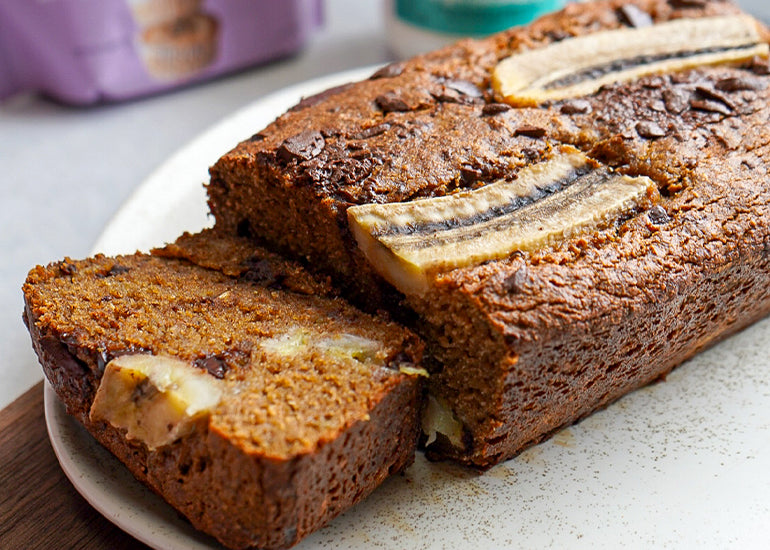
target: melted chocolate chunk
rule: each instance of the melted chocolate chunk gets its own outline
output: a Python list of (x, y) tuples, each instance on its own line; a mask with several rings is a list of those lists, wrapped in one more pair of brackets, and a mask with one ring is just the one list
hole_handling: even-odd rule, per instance
[(325, 141), (320, 132), (312, 130), (306, 130), (296, 135), (286, 139), (277, 150), (278, 156), (285, 161), (297, 160), (299, 162), (312, 159), (322, 151), (325, 145)]
[(694, 99), (690, 101), (690, 105), (693, 109), (702, 111), (718, 113), (727, 116), (732, 115), (732, 109), (721, 102), (705, 99)]
[(591, 104), (587, 100), (581, 99), (575, 99), (566, 102), (560, 106), (560, 113), (571, 115), (569, 114), (589, 114), (592, 110)]
[(282, 284), (286, 277), (286, 273), (280, 269), (276, 269), (276, 265), (272, 262), (266, 259), (262, 259), (254, 256), (243, 263), (247, 266), (247, 270), (239, 276), (243, 280), (258, 284), (265, 287), (278, 289), (282, 288)]
[(632, 4), (627, 4), (618, 8), (618, 12), (620, 19), (630, 26), (636, 28), (647, 27), (653, 25), (652, 17), (646, 12), (642, 10), (637, 6)]
[(131, 270), (128, 267), (117, 264), (114, 264), (109, 270), (103, 273), (98, 273), (96, 276), (99, 278), (106, 278), (126, 273)]
[(382, 134), (388, 130), (392, 126), (387, 123), (381, 124), (363, 129), (360, 131), (349, 136), (352, 140), (363, 140), (371, 138)]
[(528, 273), (526, 267), (522, 267), (504, 280), (502, 284), (504, 290), (510, 294), (515, 294), (522, 293), (528, 280)]
[(383, 94), (375, 98), (375, 102), (379, 109), (383, 111), (383, 113), (396, 112), (402, 112), (409, 111), (410, 107), (406, 102), (393, 92), (388, 92), (390, 93)]
[(401, 75), (403, 71), (404, 67), (403, 63), (393, 63), (381, 68), (371, 75), (369, 79), (374, 80), (384, 78), (392, 78)]
[(71, 276), (77, 274), (78, 270), (76, 266), (69, 261), (65, 260), (60, 262), (58, 267), (62, 274)]
[(483, 116), (492, 116), (500, 113), (505, 112), (511, 109), (510, 105), (502, 103), (491, 103), (484, 105), (481, 112)]
[(714, 101), (721, 102), (731, 110), (734, 109), (734, 105), (732, 103), (730, 99), (723, 94), (716, 90), (708, 87), (698, 85), (700, 86), (696, 86), (696, 92), (701, 98)]
[(679, 114), (685, 111), (689, 103), (690, 93), (680, 88), (668, 88), (663, 91), (663, 99), (665, 107), (670, 113)]
[(710, 0), (669, 0), (669, 4), (673, 7), (682, 9), (687, 8), (701, 8), (706, 6)]
[(265, 137), (264, 135), (260, 133), (256, 133), (246, 140), (246, 141), (251, 142), (259, 142), (264, 141)]
[(657, 226), (667, 224), (670, 220), (670, 218), (666, 211), (660, 206), (656, 205), (651, 208), (648, 212), (647, 215), (651, 223)]
[(215, 356), (211, 356), (209, 357), (196, 359), (194, 363), (199, 368), (203, 369), (216, 378), (223, 379), (228, 369), (227, 365), (223, 359)]
[(667, 132), (663, 128), (656, 123), (649, 121), (640, 121), (635, 126), (637, 133), (642, 137), (648, 139), (655, 139), (666, 136)]
[(458, 92), (458, 93), (472, 97), (482, 97), (482, 92), (476, 85), (469, 81), (457, 79), (444, 81), (444, 85), (449, 88)]
[(735, 77), (731, 78), (725, 78), (718, 81), (715, 85), (715, 89), (728, 92), (745, 91), (757, 91), (765, 89), (766, 84), (758, 79), (746, 77)]
[(530, 138), (537, 139), (544, 137), (546, 134), (546, 129), (538, 127), (529, 125), (525, 125), (521, 126), (514, 131), (514, 136), (525, 136)]
[(770, 61), (761, 57), (755, 56), (752, 60), (748, 67), (753, 73), (760, 75), (770, 75)]

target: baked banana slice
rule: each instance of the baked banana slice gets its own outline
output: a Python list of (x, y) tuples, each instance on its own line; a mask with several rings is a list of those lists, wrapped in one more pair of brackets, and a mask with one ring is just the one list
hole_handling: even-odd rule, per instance
[(172, 357), (143, 354), (120, 356), (107, 364), (90, 411), (90, 420), (95, 421), (105, 420), (118, 429), (125, 429), (127, 439), (140, 440), (151, 450), (169, 444), (190, 432), (198, 420), (208, 416), (221, 399), (223, 392), (223, 382), (189, 363)]
[(605, 84), (635, 79), (649, 74), (679, 71), (699, 66), (738, 62), (757, 56), (767, 57), (768, 45), (762, 42), (755, 20), (745, 15), (735, 15), (694, 19), (680, 19), (646, 27), (605, 31), (568, 39), (540, 48), (516, 54), (501, 61), (493, 70), (492, 85), (505, 101), (516, 106), (535, 105), (551, 100), (557, 100), (592, 94)]
[(608, 222), (625, 213), (652, 206), (658, 197), (657, 188), (649, 178), (623, 176), (598, 165), (576, 149), (566, 146), (559, 148), (550, 160), (524, 168), (513, 181), (498, 181), (476, 190), (404, 203), (372, 204), (351, 207), (348, 211), (350, 226), (360, 248), (377, 271), (404, 294), (422, 294), (429, 288), (435, 275), (455, 268), (476, 265), (489, 260), (505, 258), (515, 251), (530, 251)]

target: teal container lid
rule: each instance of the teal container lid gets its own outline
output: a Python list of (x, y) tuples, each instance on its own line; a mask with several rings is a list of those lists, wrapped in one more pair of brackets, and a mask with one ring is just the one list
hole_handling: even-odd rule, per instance
[(566, 0), (520, 0), (516, 1), (492, 0), (395, 0), (395, 9), (397, 17), (407, 23), (442, 33), (473, 36), (487, 35), (514, 26), (525, 24), (544, 14), (562, 8)]

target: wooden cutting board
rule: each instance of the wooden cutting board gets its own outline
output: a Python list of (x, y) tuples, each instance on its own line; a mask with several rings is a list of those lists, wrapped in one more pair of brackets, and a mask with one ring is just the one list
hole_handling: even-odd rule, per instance
[(43, 403), (43, 382), (36, 385), (0, 412), (0, 548), (7, 550), (38, 548), (120, 549), (144, 549), (148, 547), (126, 534), (103, 517), (80, 496), (63, 473), (55, 456), (46, 431)]

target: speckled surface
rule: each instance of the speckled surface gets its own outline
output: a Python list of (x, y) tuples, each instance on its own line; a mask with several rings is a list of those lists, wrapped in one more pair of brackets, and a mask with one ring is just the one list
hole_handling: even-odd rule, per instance
[[(330, 548), (552, 548), (769, 548), (770, 540), (770, 320), (765, 320), (702, 354), (673, 372), (667, 380), (636, 392), (482, 475), (456, 465), (427, 462), (421, 454), (405, 475), (391, 478), (364, 502), (302, 542), (297, 549)], [(157, 548), (218, 548), (218, 544), (195, 532), (170, 509), (129, 475), (118, 461), (92, 439), (55, 401), (47, 409), (52, 440), (70, 479), (95, 507), (117, 524)], [(47, 398), (56, 398), (49, 388)]]
[[(637, 391), (483, 475), (453, 465), (428, 463), (421, 454), (405, 475), (391, 478), (367, 500), (304, 541), (296, 548), (619, 548), (770, 548), (770, 319), (757, 324), (689, 361), (661, 382)], [(199, 138), (162, 167), (137, 192), (108, 227), (97, 245), (101, 251), (120, 252), (152, 246), (184, 229), (194, 230), (206, 223), (205, 208), (195, 206), (205, 197), (191, 166), (223, 142), (236, 140), (243, 127), (257, 127), (297, 99), (322, 87), (358, 76), (354, 72), (301, 86), (251, 105)], [(51, 437), (72, 481), (102, 513), (132, 533), (150, 533), (144, 540), (159, 548), (176, 548), (186, 544), (187, 531), (174, 512), (137, 483), (71, 419), (58, 408), (48, 409), (49, 423), (59, 428)], [(199, 537), (195, 543), (205, 548), (214, 543)]]

